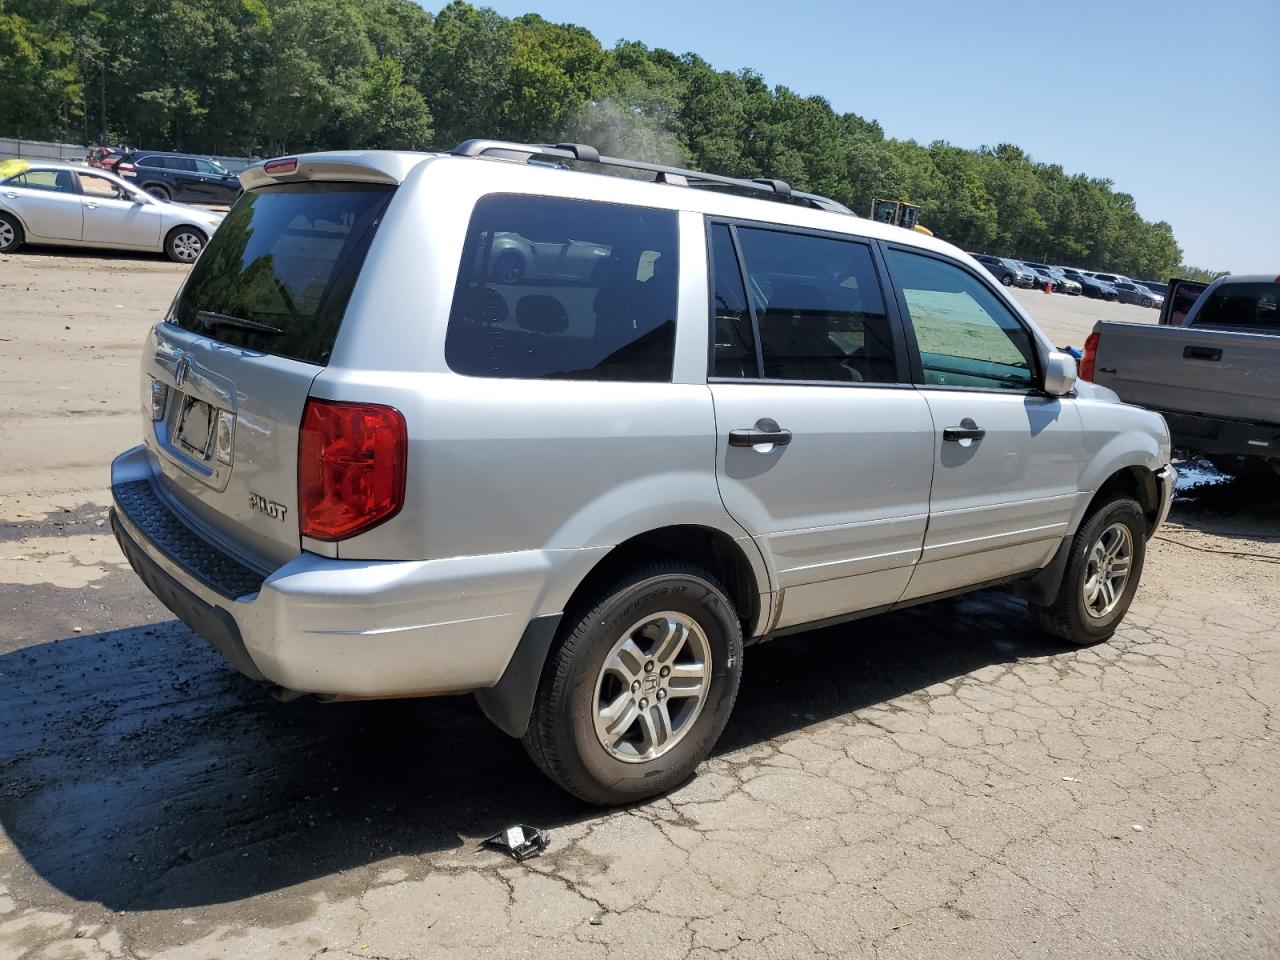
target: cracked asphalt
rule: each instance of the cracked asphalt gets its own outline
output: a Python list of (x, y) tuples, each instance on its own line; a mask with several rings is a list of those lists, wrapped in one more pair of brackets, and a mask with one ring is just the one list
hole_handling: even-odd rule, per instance
[[(1242, 477), (1183, 490), (1170, 523), (1152, 544), (1137, 602), (1111, 644), (1068, 649), (1037, 634), (1016, 597), (991, 591), (749, 648), (736, 712), (715, 754), (688, 784), (661, 800), (609, 812), (583, 806), (549, 785), (468, 698), (346, 704), (280, 703), (228, 669), (138, 585), (105, 529), (105, 460), (136, 432), (134, 369), (115, 366), (172, 294), (181, 270), (159, 262), (42, 255), (0, 257), (0, 392), (12, 413), (0, 427), (0, 443), (30, 451), (0, 466), (0, 958), (407, 958), (1012, 957), (1264, 958), (1280, 956), (1280, 518), (1274, 480)], [(483, 838), (516, 821), (550, 829), (549, 852), (520, 865), (481, 846)], [(78, 384), (62, 405), (40, 404), (20, 382)], [(140, 309), (121, 321), (116, 302)]]

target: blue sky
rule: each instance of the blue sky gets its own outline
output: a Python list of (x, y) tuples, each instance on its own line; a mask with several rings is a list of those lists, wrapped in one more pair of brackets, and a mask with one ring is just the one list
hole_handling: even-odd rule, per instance
[(1113, 180), (1118, 190), (1132, 194), (1144, 218), (1171, 222), (1187, 263), (1236, 272), (1280, 272), (1280, 0), (1163, 0), (1082, 0), (1064, 5), (963, 3), (943, 0), (792, 0), (789, 4), (756, 0), (650, 0), (622, 3), (604, 0), (473, 0), (511, 17), (529, 12), (589, 28), (607, 47), (624, 38), (681, 53), (692, 49), (718, 69), (755, 68), (771, 84), (825, 97), (838, 109), (880, 121), (888, 136), (927, 142), (940, 138), (965, 147), (1012, 141), (1042, 161)]

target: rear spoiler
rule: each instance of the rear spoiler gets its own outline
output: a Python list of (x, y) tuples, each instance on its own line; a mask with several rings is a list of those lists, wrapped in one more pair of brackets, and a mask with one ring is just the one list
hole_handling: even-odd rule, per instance
[(414, 167), (433, 155), (428, 154), (385, 151), (336, 151), (274, 158), (257, 163), (244, 170), (238, 177), (245, 191), (276, 184), (312, 181), (329, 181), (377, 183), (399, 185)]
[(1180, 326), (1193, 305), (1209, 284), (1188, 279), (1170, 278), (1158, 321), (1159, 325), (1169, 325)]

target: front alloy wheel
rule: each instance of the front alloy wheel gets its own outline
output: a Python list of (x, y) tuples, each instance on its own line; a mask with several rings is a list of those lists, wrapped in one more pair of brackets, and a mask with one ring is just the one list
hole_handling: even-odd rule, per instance
[(1098, 538), (1089, 552), (1083, 587), (1083, 600), (1086, 611), (1096, 619), (1105, 618), (1114, 610), (1122, 597), (1129, 578), (1132, 563), (1133, 539), (1127, 524), (1116, 522), (1107, 527)]
[(204, 235), (193, 229), (180, 228), (171, 235), (167, 244), (167, 252), (172, 260), (182, 263), (192, 263), (199, 257), (205, 243)]

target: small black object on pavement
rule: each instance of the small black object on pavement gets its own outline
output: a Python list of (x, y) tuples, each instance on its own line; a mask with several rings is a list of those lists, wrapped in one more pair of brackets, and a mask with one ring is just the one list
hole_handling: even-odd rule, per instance
[(534, 827), (522, 824), (508, 827), (484, 841), (484, 846), (505, 852), (520, 862), (540, 854), (548, 847), (550, 832)]

